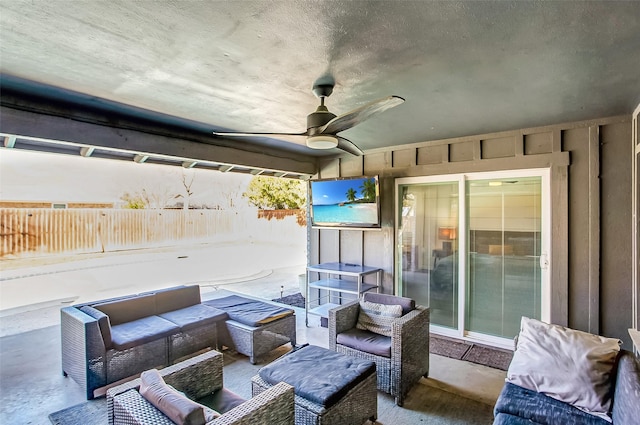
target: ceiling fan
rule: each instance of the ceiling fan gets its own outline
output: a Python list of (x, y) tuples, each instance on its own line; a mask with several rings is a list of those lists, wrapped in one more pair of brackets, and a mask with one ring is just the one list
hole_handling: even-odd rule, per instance
[(342, 131), (347, 130), (379, 113), (403, 103), (404, 99), (398, 96), (389, 96), (369, 103), (339, 116), (330, 112), (324, 104), (325, 98), (331, 95), (334, 87), (334, 81), (325, 81), (315, 83), (312, 90), (320, 100), (320, 104), (315, 111), (307, 116), (307, 131), (299, 133), (221, 132), (212, 132), (217, 136), (239, 137), (244, 136), (296, 136), (305, 137), (307, 146), (314, 149), (326, 149), (337, 148), (354, 155), (363, 155), (362, 151), (352, 142), (336, 134)]

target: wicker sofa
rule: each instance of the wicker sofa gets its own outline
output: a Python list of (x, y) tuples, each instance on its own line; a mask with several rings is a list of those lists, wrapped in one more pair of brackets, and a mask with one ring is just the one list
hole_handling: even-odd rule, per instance
[(62, 365), (63, 374), (70, 377), (83, 387), (88, 399), (94, 398), (94, 390), (154, 367), (162, 367), (176, 362), (181, 358), (208, 347), (215, 348), (217, 344), (218, 324), (227, 318), (227, 313), (201, 303), (199, 286), (179, 286), (117, 298), (76, 305), (61, 309)]
[(508, 371), (505, 384), (494, 407), (494, 425), (515, 425), (526, 424), (553, 425), (557, 424), (576, 425), (623, 425), (640, 423), (640, 361), (632, 352), (620, 349), (620, 340), (609, 338), (528, 318), (523, 317), (516, 344), (516, 350)]
[[(177, 390), (183, 392), (187, 397), (219, 412), (222, 415), (210, 421), (206, 425), (229, 425), (294, 424), (294, 388), (282, 382), (246, 401), (223, 387), (223, 355), (213, 350), (162, 369), (159, 372), (165, 382)], [(172, 421), (139, 393), (141, 378), (123, 384), (107, 390), (107, 404), (109, 425), (174, 425)]]
[(567, 424), (603, 425), (610, 424), (633, 424), (640, 419), (640, 368), (638, 361), (632, 353), (622, 349), (616, 364), (615, 386), (613, 390), (611, 418), (612, 422), (590, 415), (574, 407), (538, 392), (506, 382), (494, 408), (495, 420), (494, 425), (545, 424), (554, 424), (558, 423)]

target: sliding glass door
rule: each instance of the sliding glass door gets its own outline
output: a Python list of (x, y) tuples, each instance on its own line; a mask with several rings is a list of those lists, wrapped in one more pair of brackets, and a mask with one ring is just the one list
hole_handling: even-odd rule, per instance
[(402, 204), (398, 236), (401, 261), (400, 275), (402, 280), (402, 292), (405, 296), (414, 298), (418, 304), (431, 306), (431, 322), (445, 327), (456, 328), (458, 324), (458, 287), (457, 264), (458, 248), (457, 244), (459, 183), (455, 181), (400, 185), (399, 190)]
[(430, 306), (432, 330), (437, 333), (507, 346), (518, 332), (521, 316), (548, 320), (549, 300), (546, 248), (548, 240), (548, 170), (533, 170), (507, 173), (484, 173), (439, 177), (397, 179), (398, 208), (397, 225), (397, 281), (398, 293), (413, 298), (420, 304)]
[(467, 264), (466, 331), (513, 339), (519, 330), (521, 316), (541, 319), (541, 294), (542, 286), (540, 265), (541, 245), (541, 177), (510, 178), (475, 180), (467, 181), (467, 229), (468, 241)]

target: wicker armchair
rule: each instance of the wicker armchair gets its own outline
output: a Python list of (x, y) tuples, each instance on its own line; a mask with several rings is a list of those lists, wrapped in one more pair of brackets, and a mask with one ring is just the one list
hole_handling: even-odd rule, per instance
[[(215, 399), (214, 393), (226, 391), (223, 387), (223, 354), (212, 350), (158, 371), (167, 384), (184, 393), (189, 398), (205, 404), (209, 404), (202, 400)], [(294, 388), (285, 383), (279, 383), (268, 390), (244, 402), (211, 421), (207, 425), (294, 424)], [(107, 404), (109, 425), (175, 425), (172, 421), (139, 394), (140, 378), (111, 388), (107, 392)]]
[[(382, 294), (365, 293), (363, 299), (367, 301), (383, 304), (398, 304), (403, 305), (403, 316), (393, 321), (390, 338), (379, 335), (363, 330), (356, 330), (360, 307), (357, 300), (330, 310), (328, 322), (329, 332), (329, 348), (335, 351), (355, 357), (375, 361), (377, 368), (378, 389), (394, 396), (397, 405), (402, 406), (405, 397), (409, 390), (422, 376), (427, 377), (429, 370), (429, 335), (430, 313), (427, 307), (415, 305), (414, 301), (406, 298)], [(345, 345), (338, 343), (338, 336), (342, 333), (352, 334), (353, 332), (358, 333), (361, 340), (372, 337), (378, 347), (390, 344), (390, 356), (382, 355)], [(360, 345), (367, 346), (368, 342)]]

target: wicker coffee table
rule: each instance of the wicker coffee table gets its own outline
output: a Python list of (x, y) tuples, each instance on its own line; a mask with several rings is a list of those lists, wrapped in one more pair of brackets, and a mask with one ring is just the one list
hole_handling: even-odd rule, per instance
[(279, 346), (290, 343), (292, 347), (296, 345), (296, 322), (295, 311), (292, 309), (246, 297), (234, 295), (221, 298), (215, 298), (202, 303), (214, 307), (227, 313), (230, 318), (218, 324), (218, 336), (220, 344), (236, 350), (240, 353), (248, 356), (251, 363), (256, 364), (263, 356)]
[(369, 418), (373, 423), (377, 417), (377, 380), (375, 362), (358, 359), (316, 346), (306, 346), (284, 356), (261, 369), (252, 379), (252, 392), (254, 396), (282, 381), (292, 385), (295, 390), (295, 425), (361, 425)]

